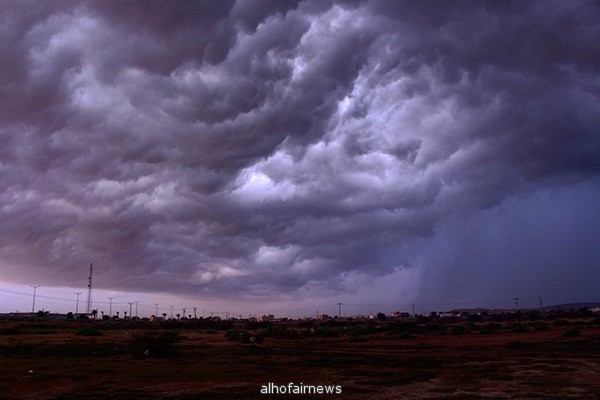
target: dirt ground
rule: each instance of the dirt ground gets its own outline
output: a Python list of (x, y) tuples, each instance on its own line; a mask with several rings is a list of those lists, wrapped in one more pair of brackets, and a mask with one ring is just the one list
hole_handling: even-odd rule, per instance
[[(102, 336), (76, 336), (77, 325), (62, 323), (18, 325), (18, 335), (7, 331), (0, 338), (0, 399), (257, 399), (286, 398), (405, 399), (600, 399), (600, 327), (590, 326), (580, 327), (581, 336), (564, 337), (565, 327), (552, 327), (544, 331), (449, 334), (439, 335), (428, 333), (402, 339), (375, 333), (354, 340), (350, 337), (301, 337), (294, 339), (265, 338), (261, 344), (245, 344), (226, 340), (224, 333), (185, 329), (180, 332), (182, 339), (175, 346), (176, 353), (160, 357), (140, 356), (131, 351), (132, 337), (140, 333), (142, 328), (102, 329)], [(300, 395), (296, 394), (276, 395), (260, 394), (261, 386), (269, 384), (342, 385), (342, 394)]]

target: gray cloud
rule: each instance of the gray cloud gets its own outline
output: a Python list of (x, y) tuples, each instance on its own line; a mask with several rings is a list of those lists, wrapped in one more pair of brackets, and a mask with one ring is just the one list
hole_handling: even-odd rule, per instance
[[(0, 152), (0, 277), (17, 282), (37, 277), (53, 285), (79, 285), (91, 260), (100, 267), (99, 286), (123, 289), (217, 296), (274, 295), (315, 287), (333, 292), (356, 290), (351, 276), (382, 277), (400, 268), (428, 268), (437, 263), (433, 257), (428, 267), (417, 263), (428, 250), (415, 244), (431, 241), (434, 251), (445, 252), (434, 243), (455, 232), (446, 227), (501, 204), (510, 197), (595, 181), (599, 170), (600, 85), (599, 80), (599, 7), (591, 2), (501, 3), (460, 2), (444, 7), (430, 3), (394, 2), (191, 2), (158, 2), (5, 2), (0, 12), (1, 33)], [(566, 246), (564, 255), (577, 251), (575, 246)], [(535, 260), (534, 250), (525, 256)]]

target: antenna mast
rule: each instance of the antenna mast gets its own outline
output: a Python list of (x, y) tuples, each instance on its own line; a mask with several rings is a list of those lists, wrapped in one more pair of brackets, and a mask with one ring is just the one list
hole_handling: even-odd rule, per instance
[(90, 263), (90, 268), (88, 282), (88, 295), (87, 302), (86, 313), (89, 314), (92, 312), (92, 279), (93, 267), (93, 263)]

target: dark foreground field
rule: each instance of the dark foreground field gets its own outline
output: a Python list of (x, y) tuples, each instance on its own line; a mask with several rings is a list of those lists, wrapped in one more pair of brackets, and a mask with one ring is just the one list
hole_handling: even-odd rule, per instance
[[(600, 391), (600, 328), (590, 321), (577, 321), (543, 325), (525, 324), (508, 326), (504, 324), (471, 325), (466, 328), (437, 327), (435, 333), (419, 328), (416, 333), (394, 331), (395, 326), (354, 325), (349, 328), (340, 323), (328, 330), (287, 324), (280, 328), (262, 329), (263, 343), (247, 343), (245, 329), (230, 330), (227, 339), (223, 330), (201, 329), (190, 324), (154, 326), (155, 332), (149, 334), (152, 324), (85, 322), (13, 322), (0, 322), (0, 399), (254, 399), (287, 398), (402, 399), (597, 399)], [(260, 395), (261, 386), (270, 382), (278, 384), (342, 385), (342, 394), (300, 395)], [(261, 329), (250, 329), (250, 335), (256, 335)]]

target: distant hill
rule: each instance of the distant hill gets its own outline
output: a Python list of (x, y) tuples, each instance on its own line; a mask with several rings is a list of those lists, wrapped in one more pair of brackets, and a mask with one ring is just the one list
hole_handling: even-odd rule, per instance
[(600, 307), (600, 302), (594, 302), (592, 303), (570, 303), (548, 306), (542, 308), (545, 310), (559, 310), (570, 309), (587, 308), (591, 308)]
[[(547, 306), (543, 307), (543, 310), (563, 310), (585, 308), (590, 308), (600, 307), (600, 302), (583, 302), (581, 303), (569, 303), (554, 305)], [(482, 312), (482, 311), (498, 313), (510, 313), (514, 312), (514, 308), (459, 308), (448, 311), (453, 313), (458, 312), (466, 312), (472, 314), (476, 314)], [(539, 308), (531, 307), (521, 307), (520, 310), (522, 311), (539, 310)]]

